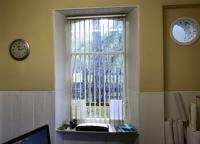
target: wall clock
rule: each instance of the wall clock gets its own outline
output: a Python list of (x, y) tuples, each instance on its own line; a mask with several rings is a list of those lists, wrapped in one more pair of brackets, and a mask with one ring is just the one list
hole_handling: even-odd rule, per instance
[(30, 52), (30, 48), (28, 42), (22, 39), (17, 39), (13, 41), (10, 45), (9, 51), (12, 58), (14, 58), (16, 60), (21, 61), (25, 59), (29, 56)]

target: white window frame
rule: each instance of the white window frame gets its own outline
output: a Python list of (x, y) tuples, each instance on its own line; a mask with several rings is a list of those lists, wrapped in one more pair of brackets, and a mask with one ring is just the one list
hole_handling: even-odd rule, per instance
[[(123, 88), (124, 90), (123, 95), (122, 110), (122, 120), (116, 120), (114, 117), (114, 120), (110, 120), (109, 118), (106, 120), (102, 118), (92, 118), (78, 119), (79, 122), (93, 122), (108, 123), (116, 125), (125, 122), (127, 112), (127, 106), (128, 100), (126, 92), (127, 88), (126, 87), (127, 83), (126, 82), (127, 77), (126, 72), (126, 35), (126, 15), (124, 14), (116, 14), (114, 15), (103, 15), (91, 16), (71, 17), (67, 17), (66, 36), (68, 38), (67, 41), (67, 72), (67, 79), (70, 80), (70, 84), (67, 85), (68, 93), (70, 93), (70, 100), (71, 106), (72, 104), (72, 83), (72, 79), (73, 77), (71, 71), (72, 66), (71, 68), (72, 55), (86, 55), (90, 54), (97, 55), (115, 55), (122, 54), (124, 57), (124, 66), (123, 64), (124, 70), (124, 74), (125, 72), (124, 79), (124, 84)], [(125, 17), (124, 19), (125, 21), (123, 22), (124, 28), (124, 47), (123, 51), (115, 52), (87, 52), (73, 53), (71, 50), (71, 43), (70, 34), (71, 36), (70, 20), (74, 19), (97, 18), (106, 18), (109, 17), (113, 18), (118, 17)], [(70, 119), (72, 119), (72, 106), (70, 108)]]
[(66, 17), (76, 15), (86, 15), (103, 14), (108, 13), (106, 14), (127, 13), (126, 30), (126, 41), (127, 39), (126, 46), (126, 64), (127, 86), (127, 94), (130, 99), (126, 100), (131, 102), (131, 104), (127, 105), (127, 116), (124, 122), (129, 122), (134, 124), (139, 129), (139, 104), (140, 85), (139, 81), (140, 77), (140, 37), (139, 33), (140, 33), (139, 21), (140, 10), (139, 6), (133, 5), (134, 6), (116, 7), (110, 7), (88, 8), (83, 8), (81, 9), (77, 8), (61, 9), (57, 9), (53, 10), (54, 46), (55, 74), (55, 124), (57, 128), (64, 122), (70, 120), (70, 98), (71, 94), (69, 89), (65, 89), (70, 82), (70, 77), (66, 75), (67, 68), (68, 62), (68, 54), (69, 49), (66, 49), (68, 43), (66, 34), (66, 24), (67, 22)]

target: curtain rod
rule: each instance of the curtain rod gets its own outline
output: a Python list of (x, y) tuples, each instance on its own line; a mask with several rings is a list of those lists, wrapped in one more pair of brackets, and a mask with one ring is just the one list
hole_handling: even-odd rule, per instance
[(114, 15), (98, 15), (84, 16), (70, 16), (66, 18), (69, 20), (81, 19), (85, 19), (96, 18), (104, 18), (117, 17), (124, 17), (127, 15), (123, 14), (118, 14)]

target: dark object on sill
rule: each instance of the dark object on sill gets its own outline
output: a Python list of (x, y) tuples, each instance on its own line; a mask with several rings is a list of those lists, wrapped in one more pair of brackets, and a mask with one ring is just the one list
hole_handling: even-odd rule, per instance
[(70, 129), (74, 129), (77, 125), (77, 120), (76, 119), (72, 119), (70, 122)]
[(134, 128), (136, 127), (131, 124), (122, 124), (117, 126), (115, 127), (117, 128), (115, 128), (117, 132), (137, 132), (136, 128)]
[(58, 130), (64, 130), (68, 128), (69, 126), (69, 124), (61, 124), (63, 125), (59, 127)]
[(109, 126), (107, 124), (93, 123), (85, 123), (77, 125), (76, 130), (79, 131), (93, 131), (108, 132), (109, 130)]

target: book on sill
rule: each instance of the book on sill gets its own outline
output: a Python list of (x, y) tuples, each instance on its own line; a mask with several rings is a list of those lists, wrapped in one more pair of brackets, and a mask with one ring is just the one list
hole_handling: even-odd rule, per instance
[(137, 132), (136, 128), (131, 124), (120, 124), (122, 125), (115, 126), (116, 132)]

